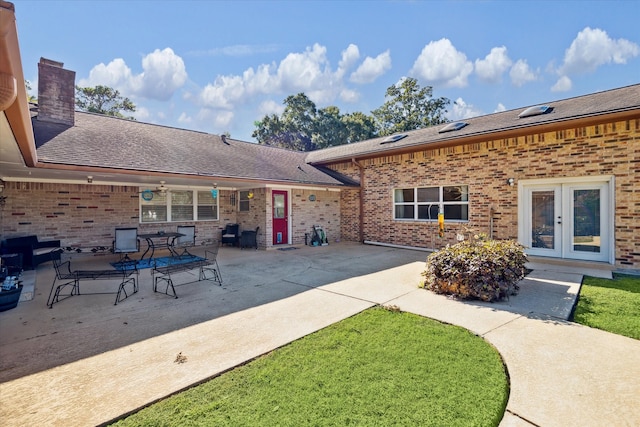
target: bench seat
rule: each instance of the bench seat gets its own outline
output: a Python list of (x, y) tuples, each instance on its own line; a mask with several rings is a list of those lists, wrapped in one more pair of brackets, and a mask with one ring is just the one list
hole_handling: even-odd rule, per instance
[[(173, 257), (173, 262), (171, 261), (166, 265), (158, 266), (154, 267), (151, 272), (153, 279), (153, 288), (154, 292), (163, 293), (178, 299), (173, 280), (172, 275), (197, 269), (199, 270), (198, 281), (208, 280), (212, 279), (222, 286), (222, 280), (217, 260), (217, 248), (213, 251), (205, 251), (205, 257), (191, 261), (184, 262), (181, 257)], [(157, 290), (161, 281), (165, 286), (164, 290)], [(212, 273), (212, 277), (207, 277), (207, 273)]]
[[(75, 295), (81, 295), (80, 284), (81, 281), (108, 280), (118, 280), (120, 281), (116, 294), (115, 305), (130, 296), (127, 292), (125, 287), (129, 284), (133, 284), (131, 295), (137, 293), (138, 291), (138, 271), (133, 262), (131, 269), (123, 270), (112, 269), (106, 270), (72, 270), (70, 261), (63, 262), (54, 256), (52, 259), (56, 273), (49, 296), (47, 300), (47, 307), (52, 308), (53, 304)], [(62, 291), (67, 287), (71, 288), (69, 293), (63, 294)]]

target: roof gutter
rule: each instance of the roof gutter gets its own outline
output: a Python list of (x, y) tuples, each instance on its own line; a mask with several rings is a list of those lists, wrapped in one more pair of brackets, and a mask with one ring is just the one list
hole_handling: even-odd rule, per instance
[(15, 12), (15, 8), (12, 3), (0, 0), (0, 73), (6, 74), (13, 77), (16, 83), (17, 95), (15, 100), (4, 112), (26, 166), (34, 167), (37, 163), (34, 134), (31, 122), (20, 53), (17, 32)]
[(364, 195), (363, 193), (365, 176), (364, 173), (365, 169), (363, 165), (354, 157), (350, 160), (359, 170), (359, 178), (360, 183), (359, 190), (359, 204), (358, 223), (359, 229), (358, 241), (362, 242), (364, 238), (364, 226), (363, 222), (364, 214)]
[(232, 181), (245, 183), (249, 185), (267, 186), (272, 185), (291, 186), (319, 188), (338, 189), (344, 188), (344, 185), (312, 181), (305, 182), (280, 179), (258, 178), (239, 177), (189, 173), (180, 173), (165, 171), (157, 171), (125, 169), (91, 166), (83, 166), (68, 164), (63, 164), (39, 162), (35, 167), (41, 169), (80, 172), (84, 173), (103, 174), (111, 174), (131, 176), (155, 177), (167, 179), (173, 178), (221, 182)]
[[(383, 149), (358, 153), (358, 158), (362, 160), (379, 157), (385, 155), (397, 155), (424, 150), (429, 150), (488, 141), (541, 133), (594, 125), (614, 120), (620, 121), (640, 118), (640, 109), (637, 105), (627, 109), (601, 114), (597, 114), (580, 117), (568, 117), (559, 121), (545, 122), (529, 126), (516, 126), (494, 131), (481, 132), (459, 137), (452, 137), (432, 142), (420, 142), (393, 148), (385, 145)], [(353, 155), (346, 155), (342, 156), (329, 157), (325, 160), (307, 162), (312, 165), (324, 165), (347, 162), (351, 160)]]

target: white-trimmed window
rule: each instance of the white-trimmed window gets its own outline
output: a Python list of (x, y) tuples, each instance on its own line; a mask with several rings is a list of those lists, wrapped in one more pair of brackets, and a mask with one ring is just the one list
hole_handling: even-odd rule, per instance
[(214, 198), (211, 191), (185, 190), (170, 190), (164, 193), (156, 192), (149, 192), (143, 193), (145, 197), (140, 197), (140, 222), (144, 223), (155, 222), (173, 222), (196, 221), (218, 220), (218, 197)]
[(216, 196), (214, 199), (213, 195), (214, 193), (211, 191), (197, 191), (197, 220), (218, 220), (218, 214), (217, 191), (215, 192)]
[(249, 211), (250, 209), (250, 191), (239, 191), (239, 211), (244, 212)]
[(468, 221), (468, 185), (460, 185), (456, 186), (449, 186), (406, 188), (394, 189), (394, 219), (399, 220), (407, 220), (436, 221), (440, 209), (442, 209), (446, 220), (455, 221)]

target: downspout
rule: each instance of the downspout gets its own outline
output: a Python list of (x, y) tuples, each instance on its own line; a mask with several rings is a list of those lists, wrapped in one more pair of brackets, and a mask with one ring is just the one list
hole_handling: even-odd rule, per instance
[(363, 192), (364, 186), (364, 169), (363, 165), (356, 160), (356, 158), (352, 158), (351, 160), (354, 165), (359, 169), (360, 182), (359, 193), (360, 191), (359, 198), (359, 232), (358, 241), (363, 243), (364, 230), (364, 226), (363, 222), (364, 218), (364, 196)]

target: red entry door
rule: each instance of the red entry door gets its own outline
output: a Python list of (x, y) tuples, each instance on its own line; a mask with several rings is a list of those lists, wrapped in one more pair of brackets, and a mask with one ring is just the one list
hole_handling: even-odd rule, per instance
[(288, 244), (288, 207), (287, 192), (275, 190), (272, 193), (272, 203), (273, 239), (273, 245)]

